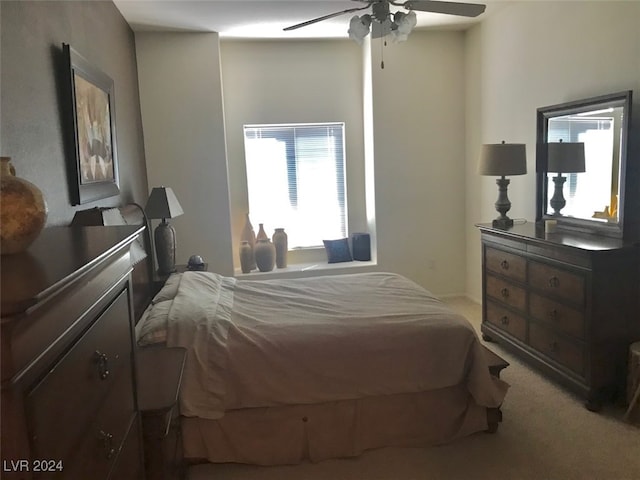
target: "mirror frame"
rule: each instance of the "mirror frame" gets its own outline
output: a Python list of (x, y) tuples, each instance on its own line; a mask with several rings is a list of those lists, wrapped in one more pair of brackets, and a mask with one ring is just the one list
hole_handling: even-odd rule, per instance
[[(624, 236), (625, 193), (631, 121), (632, 91), (628, 90), (550, 106), (538, 108), (537, 113), (536, 173), (536, 222), (541, 223), (548, 219), (558, 220), (557, 227), (620, 238)], [(547, 157), (547, 136), (549, 119), (555, 117), (605, 108), (610, 106), (623, 107), (623, 113), (621, 132), (621, 142), (619, 176), (618, 221), (614, 223), (589, 219), (547, 214), (546, 207), (548, 202)]]

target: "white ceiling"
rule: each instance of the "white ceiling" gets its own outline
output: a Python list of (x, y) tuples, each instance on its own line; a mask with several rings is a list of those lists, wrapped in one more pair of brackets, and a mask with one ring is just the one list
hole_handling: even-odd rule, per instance
[[(346, 37), (349, 20), (353, 15), (369, 11), (349, 13), (285, 33), (283, 28), (328, 14), (367, 5), (359, 1), (349, 0), (282, 0), (278, 1), (264, 0), (114, 0), (115, 4), (131, 27), (136, 31), (169, 30), (202, 31), (211, 31), (218, 32), (222, 38), (333, 38)], [(494, 0), (465, 0), (469, 3), (487, 3), (487, 10), (477, 18), (469, 18), (450, 15), (417, 12), (418, 23), (417, 28), (444, 28), (463, 29), (491, 14), (497, 5), (506, 2)]]

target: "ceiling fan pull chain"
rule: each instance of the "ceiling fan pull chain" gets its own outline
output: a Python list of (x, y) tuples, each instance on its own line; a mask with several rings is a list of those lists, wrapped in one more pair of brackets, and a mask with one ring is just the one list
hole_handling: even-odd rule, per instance
[(382, 36), (381, 39), (381, 69), (384, 69), (384, 46), (386, 45), (386, 41)]

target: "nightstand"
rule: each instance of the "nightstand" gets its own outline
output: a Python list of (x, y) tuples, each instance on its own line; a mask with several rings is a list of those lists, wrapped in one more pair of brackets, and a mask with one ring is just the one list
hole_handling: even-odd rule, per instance
[(138, 390), (138, 402), (141, 413), (143, 436), (146, 480), (178, 479), (183, 477), (182, 452), (179, 417), (178, 399), (187, 350), (179, 347), (147, 347), (136, 350)]

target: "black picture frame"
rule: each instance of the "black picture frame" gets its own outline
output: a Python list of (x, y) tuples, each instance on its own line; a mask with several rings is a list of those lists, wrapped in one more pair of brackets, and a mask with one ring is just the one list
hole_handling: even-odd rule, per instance
[(116, 134), (114, 81), (105, 73), (91, 64), (67, 44), (63, 43), (63, 53), (65, 61), (66, 84), (68, 91), (67, 99), (70, 103), (68, 110), (69, 121), (72, 127), (68, 129), (68, 139), (70, 190), (72, 205), (84, 204), (100, 199), (120, 195)]

